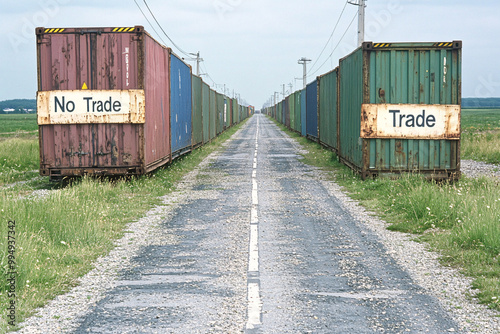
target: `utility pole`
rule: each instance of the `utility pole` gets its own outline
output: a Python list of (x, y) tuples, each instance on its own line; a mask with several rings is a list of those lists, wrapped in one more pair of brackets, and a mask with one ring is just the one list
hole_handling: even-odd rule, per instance
[(283, 86), (283, 99), (285, 99), (285, 84), (281, 85)]
[(194, 53), (188, 53), (191, 55), (196, 56), (196, 61), (197, 65), (196, 70), (196, 75), (199, 76), (200, 76), (200, 69), (199, 65), (202, 60), (203, 62), (203, 58), (200, 58), (200, 53), (199, 50), (196, 54)]
[(365, 1), (367, 0), (358, 0), (358, 2), (349, 1), (350, 4), (359, 6), (358, 11), (358, 46), (361, 46), (364, 41), (364, 31), (365, 11), (365, 6), (366, 8)]
[(307, 78), (307, 73), (306, 66), (307, 62), (310, 62), (311, 60), (304, 57), (302, 57), (302, 58), (298, 60), (298, 64), (302, 64), (303, 66), (303, 88), (306, 88)]
[(293, 84), (291, 83), (288, 84), (290, 89), (290, 95), (293, 91)]

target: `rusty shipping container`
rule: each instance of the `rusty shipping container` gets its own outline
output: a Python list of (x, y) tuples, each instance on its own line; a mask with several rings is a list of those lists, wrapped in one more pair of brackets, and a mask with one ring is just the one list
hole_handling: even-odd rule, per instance
[(171, 101), (169, 72), (172, 52), (158, 43), (140, 26), (125, 28), (36, 28), (37, 47), (38, 87), (37, 100), (40, 148), (40, 174), (55, 179), (70, 176), (89, 174), (124, 175), (143, 174), (171, 161), (170, 112)]
[(342, 161), (361, 174), (363, 178), (384, 174), (392, 175), (404, 172), (414, 172), (423, 173), (434, 179), (456, 179), (460, 173), (461, 52), (462, 45), (460, 41), (437, 43), (378, 43), (366, 42), (352, 53), (340, 60), (339, 77), (340, 82), (339, 115), (339, 155)]

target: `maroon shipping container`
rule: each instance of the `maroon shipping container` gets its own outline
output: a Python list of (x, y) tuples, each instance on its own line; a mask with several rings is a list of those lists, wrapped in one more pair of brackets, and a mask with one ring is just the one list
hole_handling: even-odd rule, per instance
[(40, 174), (55, 179), (86, 174), (121, 175), (143, 174), (171, 161), (170, 124), (170, 81), (169, 74), (171, 50), (158, 43), (140, 26), (125, 28), (36, 28), (37, 42), (38, 87), (37, 99), (40, 149)]

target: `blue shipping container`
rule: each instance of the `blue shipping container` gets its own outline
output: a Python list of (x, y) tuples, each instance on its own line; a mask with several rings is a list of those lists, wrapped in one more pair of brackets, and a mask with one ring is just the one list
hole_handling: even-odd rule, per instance
[(317, 100), (317, 80), (315, 80), (306, 86), (306, 136), (313, 140), (318, 140), (318, 124), (317, 105), (318, 101)]
[(191, 149), (192, 124), (192, 118), (191, 114), (192, 104), (191, 73), (191, 68), (175, 55), (176, 54), (170, 53), (170, 66), (171, 112), (171, 151), (173, 157), (183, 154)]

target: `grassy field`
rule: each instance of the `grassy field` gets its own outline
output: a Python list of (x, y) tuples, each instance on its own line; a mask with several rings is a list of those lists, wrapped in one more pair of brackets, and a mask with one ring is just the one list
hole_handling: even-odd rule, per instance
[(496, 164), (500, 164), (500, 109), (463, 109), (461, 122), (462, 130), (461, 157), (464, 159), (471, 159)]
[(38, 175), (39, 162), (38, 133), (37, 117), (33, 114), (0, 114), (0, 186), (19, 181), (29, 180)]
[[(8, 230), (8, 221), (15, 221), (15, 251), (17, 278), (16, 295), (17, 293), (16, 324), (33, 313), (34, 309), (43, 305), (49, 300), (74, 286), (77, 279), (91, 269), (93, 261), (113, 249), (113, 241), (123, 235), (126, 224), (142, 216), (151, 208), (160, 202), (159, 197), (170, 193), (183, 175), (192, 170), (209, 154), (220, 147), (240, 126), (236, 126), (228, 130), (212, 142), (177, 160), (167, 167), (159, 170), (152, 174), (134, 179), (113, 181), (85, 178), (66, 187), (48, 182), (47, 178), (37, 179), (9, 188), (0, 188), (0, 235), (7, 236)], [(6, 292), (10, 285), (2, 279), (3, 288), (0, 294), (0, 333), (12, 328), (8, 327), (7, 308), (9, 300)], [(7, 238), (0, 238), (0, 270), (5, 278), (9, 270)], [(54, 189), (49, 195), (42, 197), (30, 194), (37, 189)]]
[(37, 114), (0, 114), (0, 139), (5, 138), (17, 136), (36, 135), (38, 129), (37, 120)]
[[(309, 153), (304, 155), (304, 162), (319, 167), (331, 173), (333, 179), (343, 187), (350, 196), (391, 224), (389, 228), (397, 231), (413, 233), (417, 239), (427, 243), (442, 255), (441, 259), (443, 264), (461, 268), (462, 272), (474, 279), (475, 295), (481, 302), (496, 310), (500, 310), (500, 187), (499, 180), (490, 178), (470, 179), (464, 177), (458, 182), (451, 184), (430, 182), (417, 175), (407, 175), (395, 180), (384, 178), (362, 181), (358, 175), (354, 175), (349, 169), (338, 162), (335, 154), (306, 139), (288, 131)], [(474, 114), (470, 122), (476, 127), (485, 127)], [(496, 130), (493, 126), (488, 130)]]

